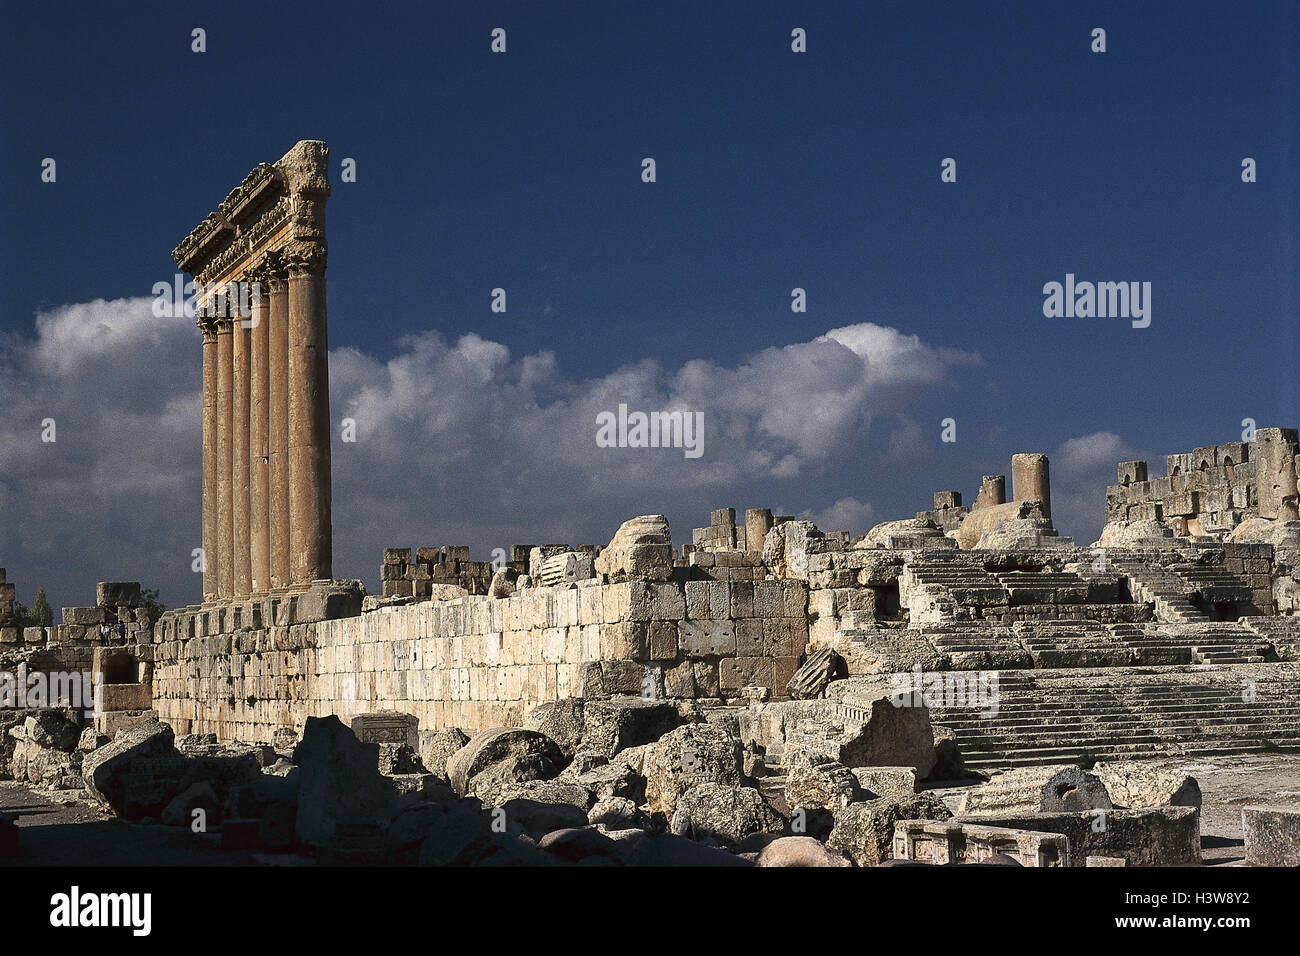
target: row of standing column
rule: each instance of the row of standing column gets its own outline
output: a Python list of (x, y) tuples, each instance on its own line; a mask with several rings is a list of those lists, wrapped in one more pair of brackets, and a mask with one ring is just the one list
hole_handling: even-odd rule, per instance
[(304, 587), (331, 574), (331, 525), (328, 378), (323, 256), (291, 260), (287, 273), (257, 275), (261, 293), (251, 296), (251, 314), (203, 322), (203, 498), (204, 600), (219, 601), (265, 594), (275, 590)]

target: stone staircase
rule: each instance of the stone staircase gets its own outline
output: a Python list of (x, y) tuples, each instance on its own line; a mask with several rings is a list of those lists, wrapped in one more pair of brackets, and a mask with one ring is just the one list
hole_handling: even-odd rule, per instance
[(1089, 600), (1089, 584), (1078, 574), (1071, 572), (1034, 572), (1013, 571), (996, 573), (991, 576), (1006, 590), (1011, 605), (1085, 603)]
[(1000, 671), (997, 714), (984, 717), (974, 708), (931, 708), (931, 722), (952, 728), (968, 767), (983, 769), (1095, 760), (1112, 760), (1285, 750), (1300, 753), (1300, 670), (1292, 665), (1273, 665), (1266, 670), (1236, 664), (1228, 667), (1165, 667), (1156, 671), (1138, 668), (1108, 668), (1089, 671)]
[(1008, 594), (996, 577), (985, 570), (981, 565), (965, 560), (944, 559), (941, 552), (915, 560), (908, 564), (904, 571), (919, 586), (950, 595), (955, 603), (971, 606), (988, 606), (1006, 604), (1009, 600)]
[(1190, 602), (1190, 595), (1196, 591), (1191, 584), (1179, 575), (1164, 568), (1147, 566), (1136, 561), (1116, 559), (1114, 565), (1122, 570), (1128, 581), (1129, 591), (1135, 600), (1154, 604), (1157, 621), (1174, 623), (1206, 621), (1207, 617)]

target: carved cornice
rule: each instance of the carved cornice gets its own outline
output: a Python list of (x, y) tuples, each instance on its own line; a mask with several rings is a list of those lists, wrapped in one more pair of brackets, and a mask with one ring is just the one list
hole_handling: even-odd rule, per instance
[(273, 165), (260, 163), (221, 203), (218, 209), (192, 230), (172, 253), (181, 269), (205, 284), (218, 276), (225, 276), (244, 258), (255, 258), (271, 237), (286, 227), (293, 239), (324, 242), (324, 204), (330, 193), (328, 170), (328, 147), (320, 141), (301, 141)]

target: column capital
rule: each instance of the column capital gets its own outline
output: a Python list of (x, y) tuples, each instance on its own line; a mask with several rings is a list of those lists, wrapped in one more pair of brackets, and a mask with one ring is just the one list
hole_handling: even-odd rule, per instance
[(322, 240), (315, 241), (293, 240), (282, 247), (281, 253), (290, 278), (310, 276), (321, 276), (325, 274), (327, 258), (327, 244)]
[(196, 326), (202, 331), (203, 340), (205, 344), (215, 340), (217, 330), (215, 321), (212, 317), (201, 315), (196, 319)]

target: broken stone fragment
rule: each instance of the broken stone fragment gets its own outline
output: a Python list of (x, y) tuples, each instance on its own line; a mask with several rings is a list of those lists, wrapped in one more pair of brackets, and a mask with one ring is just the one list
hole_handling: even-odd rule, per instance
[(784, 819), (764, 802), (755, 788), (707, 782), (690, 788), (678, 797), (670, 823), (670, 832), (704, 842), (715, 843), (734, 848), (746, 837), (758, 833), (779, 833), (784, 825)]
[(1183, 772), (1137, 763), (1114, 762), (1096, 764), (1091, 771), (1104, 785), (1114, 806), (1132, 809), (1167, 806), (1189, 806), (1199, 808), (1203, 802), (1198, 782), (1195, 778)]
[(832, 648), (823, 648), (811, 653), (805, 663), (798, 668), (787, 684), (787, 693), (792, 699), (803, 700), (818, 698), (822, 696), (828, 684), (834, 679), (846, 673), (843, 660)]
[(471, 784), (478, 776), (486, 776), (485, 787), (498, 787), (533, 779), (548, 779), (555, 776), (566, 762), (563, 753), (555, 742), (543, 734), (521, 728), (493, 728), (478, 734), (448, 759), (446, 766), (449, 783), (458, 794), (464, 795), (477, 791), (471, 789)]
[(891, 858), (896, 823), (900, 820), (947, 820), (953, 815), (941, 801), (927, 794), (884, 796), (878, 799), (856, 802), (834, 809), (834, 826), (827, 840), (828, 847), (845, 853), (859, 866), (875, 866)]
[(1099, 777), (1073, 766), (1051, 766), (1019, 768), (996, 774), (985, 784), (964, 793), (958, 811), (961, 815), (1083, 811), (1097, 809), (1109, 809), (1113, 806), (1106, 787)]
[(772, 528), (765, 537), (762, 553), (762, 562), (770, 574), (777, 579), (807, 579), (809, 570), (808, 555), (813, 541), (822, 542), (825, 536), (811, 521), (784, 521)]
[(468, 743), (470, 738), (459, 727), (445, 727), (439, 730), (419, 732), (419, 748), (421, 760), (427, 771), (446, 781), (446, 765), (449, 758)]
[(391, 817), (396, 795), (392, 785), (378, 770), (378, 744), (362, 743), (351, 730), (333, 715), (321, 718), (307, 717), (302, 739), (295, 751), (295, 760), (299, 767), (299, 796), (295, 838), (301, 843), (316, 848), (327, 846), (333, 838), (338, 823), (386, 823)]
[(833, 809), (862, 799), (864, 795), (852, 771), (828, 755), (798, 748), (787, 754), (787, 778), (784, 796), (789, 809)]
[(674, 556), (668, 520), (662, 515), (646, 515), (630, 519), (622, 524), (607, 547), (595, 558), (594, 570), (610, 584), (634, 579), (658, 581), (671, 580)]
[(740, 786), (743, 754), (740, 741), (719, 727), (709, 724), (689, 724), (674, 729), (651, 746), (644, 761), (643, 774), (646, 779), (646, 801), (651, 813), (662, 817), (663, 824), (670, 821), (680, 795), (700, 783), (715, 783), (731, 786)]
[(126, 793), (132, 771), (132, 763), (138, 759), (179, 757), (174, 747), (174, 736), (171, 726), (154, 719), (139, 723), (123, 731), (111, 742), (85, 756), (82, 765), (82, 776), (85, 788), (93, 797), (121, 813), (125, 807)]

